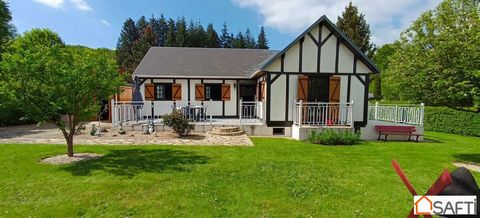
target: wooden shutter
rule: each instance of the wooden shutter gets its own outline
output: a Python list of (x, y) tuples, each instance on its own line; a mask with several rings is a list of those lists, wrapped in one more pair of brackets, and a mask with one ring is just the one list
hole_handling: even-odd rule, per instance
[(297, 100), (307, 101), (308, 97), (308, 76), (298, 76), (297, 94)]
[(261, 95), (261, 100), (264, 100), (265, 99), (265, 95), (266, 91), (265, 81), (262, 81), (261, 84), (261, 91), (260, 89)]
[(222, 84), (222, 100), (229, 101), (231, 97), (231, 95), (230, 84)]
[(172, 100), (174, 100), (178, 101), (182, 100), (182, 95), (181, 84), (172, 84)]
[(154, 84), (145, 84), (145, 88), (144, 92), (145, 100), (148, 101), (153, 101), (154, 99)]
[(334, 76), (330, 77), (329, 87), (329, 102), (339, 102), (340, 98), (340, 77), (332, 77)]
[(204, 89), (204, 84), (195, 84), (195, 100), (198, 101), (203, 101), (205, 98), (204, 92), (205, 88)]

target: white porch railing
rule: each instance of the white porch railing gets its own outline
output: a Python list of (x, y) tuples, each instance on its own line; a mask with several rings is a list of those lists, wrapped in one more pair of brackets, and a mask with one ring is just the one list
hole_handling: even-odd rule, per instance
[(376, 101), (375, 105), (369, 105), (368, 116), (369, 120), (374, 120), (383, 121), (401, 124), (419, 125), (423, 126), (424, 112), (424, 104), (416, 105), (406, 105), (380, 104)]
[(295, 103), (294, 118), (294, 125), (301, 126), (305, 125), (314, 126), (353, 126), (353, 101), (349, 103), (337, 103), (315, 102), (306, 102), (300, 101)]
[(258, 119), (263, 120), (263, 102), (259, 101), (244, 101), (240, 100), (239, 103), (239, 115), (240, 119)]

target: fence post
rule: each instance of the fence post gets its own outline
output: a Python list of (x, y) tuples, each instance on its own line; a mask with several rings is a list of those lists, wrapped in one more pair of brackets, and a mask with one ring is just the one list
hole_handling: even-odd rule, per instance
[(297, 119), (296, 114), (297, 116), (297, 110), (296, 112), (297, 108), (296, 105), (297, 99), (293, 99), (294, 104), (293, 102), (292, 116), (293, 124), (296, 124), (297, 123)]
[(425, 104), (423, 103), (421, 103), (420, 121), (420, 125), (423, 126), (424, 124), (424, 112)]
[(299, 104), (298, 117), (299, 115), (298, 126), (301, 127), (302, 127), (303, 118), (302, 114), (303, 110), (303, 100), (301, 100), (300, 99)]
[(375, 112), (374, 119), (377, 120), (378, 120), (378, 112), (379, 102), (376, 102), (375, 105)]
[(328, 103), (323, 103), (325, 106), (324, 120), (323, 118), (324, 122), (324, 127), (327, 127), (328, 125), (328, 111), (330, 104)]
[[(212, 118), (212, 112), (210, 112), (210, 124), (211, 126), (213, 121)], [(214, 100), (210, 99), (210, 107), (213, 108), (212, 105), (213, 105), (213, 101)], [(202, 107), (203, 105), (203, 100), (202, 102)], [(213, 126), (212, 127), (213, 129)]]

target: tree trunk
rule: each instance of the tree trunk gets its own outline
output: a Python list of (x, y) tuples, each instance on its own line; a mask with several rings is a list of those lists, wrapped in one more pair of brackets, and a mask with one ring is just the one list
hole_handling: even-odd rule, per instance
[(73, 157), (74, 153), (73, 152), (73, 136), (68, 136), (67, 140), (66, 138), (67, 144), (67, 154), (69, 157)]

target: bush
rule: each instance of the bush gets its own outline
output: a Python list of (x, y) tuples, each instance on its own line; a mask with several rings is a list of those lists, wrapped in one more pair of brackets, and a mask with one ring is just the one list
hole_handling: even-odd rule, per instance
[(426, 107), (425, 110), (424, 128), (427, 130), (450, 133), (473, 136), (480, 136), (480, 114), (474, 112), (458, 110), (446, 107)]
[(316, 132), (312, 132), (309, 137), (309, 140), (311, 143), (327, 145), (351, 145), (358, 144), (360, 140), (360, 135), (349, 131), (335, 131), (330, 129), (326, 129), (325, 131), (320, 133)]
[(189, 122), (183, 115), (180, 111), (176, 110), (175, 110), (170, 114), (168, 114), (163, 116), (163, 120), (164, 124), (168, 126), (174, 130), (179, 136), (184, 136), (189, 135), (192, 130), (194, 129), (194, 125), (190, 124)]

